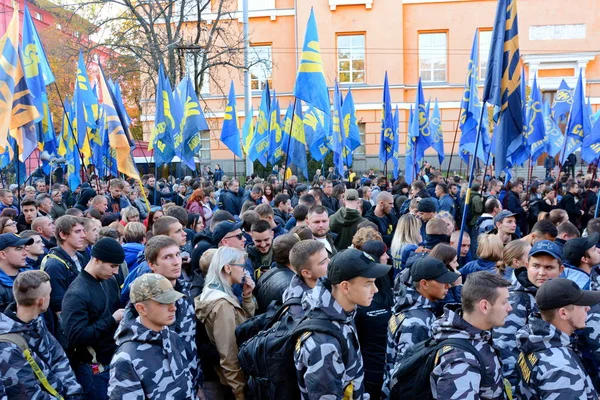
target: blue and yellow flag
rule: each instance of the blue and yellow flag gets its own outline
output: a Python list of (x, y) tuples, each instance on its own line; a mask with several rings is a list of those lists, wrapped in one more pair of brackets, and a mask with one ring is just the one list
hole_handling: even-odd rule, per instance
[(62, 127), (61, 140), (58, 151), (60, 155), (64, 156), (66, 160), (68, 183), (71, 190), (74, 191), (81, 183), (80, 171), (81, 169), (81, 160), (79, 150), (75, 144), (74, 119), (74, 114), (72, 104), (67, 100), (64, 104), (63, 122)]
[(360, 136), (357, 120), (355, 106), (351, 90), (349, 89), (347, 94), (342, 104), (342, 108), (344, 131), (346, 139), (346, 144), (344, 150), (344, 159), (347, 166), (351, 166), (353, 164), (352, 155), (355, 149), (361, 145)]
[(399, 175), (399, 159), (400, 155), (399, 148), (399, 112), (397, 104), (396, 106), (394, 116), (393, 118), (395, 131), (395, 136), (397, 139), (395, 144), (394, 149), (392, 160), (393, 166), (394, 166), (393, 171), (393, 175), (394, 179), (397, 179)]
[(431, 133), (432, 141), (432, 146), (434, 150), (438, 153), (438, 159), (441, 166), (445, 157), (444, 141), (443, 134), (443, 129), (440, 111), (437, 98), (435, 100), (433, 112), (430, 119), (429, 125), (429, 129)]
[(430, 147), (429, 143), (431, 134), (429, 129), (428, 110), (425, 106), (421, 78), (419, 78), (415, 101), (415, 114), (412, 123), (409, 127), (409, 136), (416, 139), (414, 152), (415, 156), (415, 162), (420, 162), (424, 157), (426, 149)]
[(198, 152), (200, 148), (200, 132), (210, 130), (197, 96), (191, 79), (186, 75), (178, 86), (179, 96), (183, 105), (183, 113), (180, 125), (180, 130), (182, 133), (183, 141), (181, 153), (183, 162), (192, 170), (196, 170), (195, 156)]
[(118, 171), (132, 178), (139, 180), (140, 178), (131, 153), (131, 149), (124, 127), (124, 122), (120, 119), (115, 106), (114, 95), (109, 88), (101, 66), (99, 64), (100, 70), (100, 91), (102, 99), (102, 108), (104, 112), (104, 119), (109, 143), (111, 148), (115, 153), (116, 162)]
[(320, 47), (316, 22), (312, 6), (311, 11), (306, 30), (301, 58), (294, 90), (294, 96), (298, 99), (300, 99), (319, 110), (327, 114), (330, 113), (329, 95), (324, 75), (324, 69), (320, 51)]
[(563, 79), (560, 84), (558, 89), (554, 97), (553, 103), (551, 109), (553, 116), (554, 120), (558, 122), (564, 119), (566, 115), (570, 110), (573, 104), (573, 90), (569, 88), (569, 87), (565, 80)]
[(33, 96), (28, 88), (21, 63), (20, 48), (18, 44), (19, 28), (19, 17), (18, 8), (16, 5), (5, 35), (0, 40), (0, 52), (1, 56), (0, 69), (0, 148), (8, 148), (8, 131), (15, 139), (19, 146), (21, 161), (32, 152), (27, 148), (32, 135), (36, 145), (34, 121), (39, 120), (40, 114), (35, 106)]
[(290, 132), (289, 130), (290, 150), (288, 156), (290, 165), (295, 165), (303, 174), (306, 179), (308, 179), (307, 158), (307, 153), (306, 149), (307, 143), (303, 120), (304, 118), (302, 112), (302, 104), (300, 100), (296, 100), (295, 105), (292, 109), (293, 114), (293, 118), (290, 118)]
[(581, 153), (581, 158), (588, 163), (596, 162), (600, 157), (600, 124), (596, 123), (593, 127), (589, 135), (585, 136), (583, 140), (582, 148)]
[(287, 149), (283, 149), (283, 141), (279, 103), (276, 97), (276, 93), (274, 89), (273, 93), (270, 110), (269, 137), (268, 162), (273, 165), (277, 163), (281, 158), (283, 154)]
[(267, 163), (266, 153), (269, 147), (270, 118), (271, 112), (270, 113), (271, 99), (268, 83), (267, 81), (262, 93), (261, 102), (254, 132), (254, 136), (250, 148), (248, 156), (250, 160), (254, 162), (258, 159), (265, 168)]
[(508, 159), (522, 144), (523, 121), (522, 116), (522, 101), (520, 89), (521, 81), (521, 71), (518, 33), (517, 0), (499, 0), (497, 8), (495, 21), (492, 35), (490, 52), (487, 67), (488, 67), (483, 96), (483, 102), (487, 102), (495, 106), (494, 113), (494, 121), (498, 124), (494, 131), (496, 170), (499, 174), (506, 169)]
[(394, 134), (393, 118), (390, 92), (388, 80), (388, 75), (386, 70), (384, 81), (381, 123), (380, 140), (379, 159), (385, 164), (393, 155), (393, 150), (396, 140)]
[(543, 113), (542, 96), (540, 89), (537, 85), (537, 76), (534, 76), (533, 86), (531, 92), (531, 96), (528, 107), (527, 118), (527, 126), (524, 132), (531, 157), (532, 162), (534, 162), (547, 150), (548, 138), (545, 131), (545, 126)]
[(253, 106), (251, 106), (249, 113), (245, 116), (245, 120), (242, 129), (242, 146), (244, 153), (248, 156), (251, 144), (254, 137), (254, 123), (253, 112), (254, 114)]
[(414, 119), (417, 117), (413, 111), (413, 108), (411, 104), (409, 112), (409, 118), (407, 134), (405, 157), (405, 180), (409, 185), (416, 179), (418, 171), (418, 166), (416, 160), (415, 153), (416, 137), (411, 136), (411, 128), (414, 123)]
[(235, 92), (233, 80), (231, 82), (228, 100), (228, 102), (226, 106), (224, 120), (220, 140), (238, 157), (243, 159), (243, 156), (240, 141), (240, 135), (237, 117)]
[(546, 150), (549, 156), (554, 157), (561, 152), (564, 146), (564, 137), (558, 125), (555, 121), (552, 115), (551, 108), (548, 102), (544, 102), (543, 107), (543, 118), (545, 126), (545, 132), (548, 138), (547, 146)]
[(566, 141), (564, 150), (561, 154), (560, 163), (564, 165), (568, 156), (580, 148), (585, 137), (591, 133), (591, 125), (585, 101), (584, 90), (582, 80), (582, 70), (580, 69), (579, 75), (574, 94), (573, 103), (570, 113), (565, 137)]
[[(468, 164), (470, 161), (470, 156), (474, 154), (475, 150), (476, 138), (479, 127), (479, 122), (482, 112), (487, 114), (487, 110), (482, 105), (479, 99), (478, 88), (479, 72), (478, 37), (479, 33), (476, 29), (473, 41), (461, 106), (461, 113), (459, 126), (461, 130), (461, 135), (459, 145), (459, 156)], [(481, 127), (481, 134), (480, 143), (477, 150), (477, 157), (486, 163), (490, 148), (489, 138), (485, 122)], [(487, 121), (487, 117), (483, 120)]]
[(323, 112), (309, 105), (308, 111), (304, 114), (304, 125), (305, 135), (311, 156), (316, 161), (321, 161), (330, 151), (329, 145), (330, 127), (331, 122), (329, 116)]
[(76, 131), (78, 144), (81, 151), (87, 159), (91, 158), (91, 149), (88, 138), (88, 130), (97, 129), (96, 122), (98, 119), (98, 111), (99, 109), (98, 100), (90, 84), (82, 52), (80, 49), (79, 55), (76, 82), (73, 101), (77, 104), (81, 103), (82, 107), (75, 106), (75, 118), (76, 122), (73, 127)]
[(346, 146), (346, 134), (344, 130), (342, 107), (342, 97), (337, 80), (336, 79), (334, 86), (333, 109), (331, 116), (332, 120), (331, 126), (332, 130), (331, 137), (331, 149), (333, 152), (333, 162), (336, 169), (340, 176), (344, 176), (344, 149)]
[(179, 121), (176, 121), (171, 111), (173, 102), (171, 86), (169, 80), (165, 75), (162, 64), (159, 69), (159, 76), (156, 94), (156, 101), (155, 118), (152, 136), (154, 153), (154, 160), (157, 167), (171, 162), (175, 155), (174, 138), (177, 134), (179, 130)]
[[(180, 124), (183, 118), (183, 99), (179, 95), (177, 86), (173, 91), (172, 96), (171, 112), (174, 119)], [(175, 151), (175, 155), (181, 160), (183, 155), (181, 154), (183, 143), (183, 133), (180, 128), (182, 127), (179, 126), (173, 137), (173, 142)]]

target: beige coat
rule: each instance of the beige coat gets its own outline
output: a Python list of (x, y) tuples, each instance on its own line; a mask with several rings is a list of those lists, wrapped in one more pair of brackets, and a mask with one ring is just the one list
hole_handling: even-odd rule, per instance
[(236, 400), (243, 400), (246, 380), (241, 370), (237, 356), (238, 350), (235, 335), (236, 327), (254, 315), (256, 306), (253, 296), (244, 297), (241, 306), (236, 298), (231, 297), (222, 290), (205, 287), (203, 293), (195, 299), (196, 316), (205, 325), (208, 337), (216, 347), (220, 356), (220, 366), (215, 369), (220, 378), (221, 383), (230, 387), (235, 395)]

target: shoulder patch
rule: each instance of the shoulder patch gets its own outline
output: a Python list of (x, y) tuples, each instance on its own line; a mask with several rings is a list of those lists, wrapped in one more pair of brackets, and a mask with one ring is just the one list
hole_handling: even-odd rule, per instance
[(304, 340), (305, 340), (313, 333), (310, 331), (308, 331), (299, 336), (298, 338), (295, 347), (295, 352), (298, 353), (299, 353), (301, 346)]
[(445, 345), (436, 352), (436, 356), (434, 361), (434, 365), (438, 365), (440, 360), (439, 360), (441, 356), (442, 356), (453, 350), (454, 347), (450, 345)]
[(537, 355), (533, 353), (526, 354), (521, 352), (518, 357), (517, 366), (522, 377), (525, 382), (529, 383), (531, 377), (531, 373), (533, 369), (537, 363), (539, 359)]
[(400, 313), (393, 314), (390, 318), (388, 325), (388, 328), (392, 335), (396, 335), (395, 334), (399, 326), (401, 325), (405, 318), (405, 316), (403, 313), (399, 312)]

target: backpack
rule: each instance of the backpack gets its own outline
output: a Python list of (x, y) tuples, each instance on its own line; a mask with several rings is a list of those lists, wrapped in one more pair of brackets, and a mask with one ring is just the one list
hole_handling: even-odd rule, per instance
[(485, 364), (481, 356), (468, 339), (452, 339), (438, 340), (431, 338), (412, 346), (404, 355), (399, 363), (392, 372), (392, 376), (390, 380), (390, 398), (394, 399), (413, 400), (433, 400), (434, 398), (431, 391), (430, 378), (432, 372), (439, 360), (439, 356), (438, 351), (442, 349), (446, 346), (450, 346), (470, 352), (475, 356), (480, 366), (481, 373), (482, 385), (490, 383), (485, 370)]
[[(481, 197), (485, 205), (485, 200), (480, 193), (476, 192), (472, 192), (469, 204), (467, 208), (466, 215), (462, 217), (465, 218), (465, 226), (471, 226), (470, 224), (473, 219), (474, 215), (475, 215), (472, 208), (473, 204), (473, 199), (477, 196)], [(460, 204), (460, 209), (458, 214), (462, 214), (463, 210), (464, 210), (465, 204), (466, 196), (464, 196), (461, 201)]]
[(339, 342), (342, 349), (342, 360), (348, 360), (348, 347), (340, 329), (329, 320), (307, 318), (295, 319), (289, 314), (267, 330), (260, 332), (242, 345), (239, 350), (238, 355), (240, 366), (247, 379), (247, 389), (253, 399), (278, 399), (293, 400), (300, 399), (300, 391), (296, 376), (296, 370), (294, 362), (294, 351), (300, 348), (300, 340), (307, 337), (313, 332), (323, 333), (332, 336)]
[(239, 348), (244, 343), (252, 338), (260, 332), (271, 328), (274, 324), (280, 320), (282, 316), (286, 313), (290, 306), (295, 305), (301, 305), (301, 298), (290, 298), (284, 303), (274, 300), (268, 307), (266, 312), (251, 318), (239, 325), (235, 330), (236, 341)]

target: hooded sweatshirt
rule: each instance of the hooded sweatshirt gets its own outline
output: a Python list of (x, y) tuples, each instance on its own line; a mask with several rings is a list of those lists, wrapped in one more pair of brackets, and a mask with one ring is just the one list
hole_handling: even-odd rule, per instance
[[(62, 347), (48, 331), (42, 315), (27, 323), (20, 321), (16, 315), (16, 304), (12, 303), (0, 317), (0, 334), (15, 333), (21, 335), (28, 345), (33, 358), (52, 387), (60, 394), (67, 399), (73, 399), (82, 398), (82, 389), (77, 381)], [(56, 399), (47, 392), (43, 388), (21, 350), (17, 345), (9, 342), (0, 342), (0, 398), (5, 398), (18, 400), (41, 399)]]
[(0, 312), (3, 312), (8, 305), (14, 301), (14, 297), (12, 289), (15, 280), (17, 275), (10, 276), (0, 268)]
[(205, 326), (208, 337), (218, 350), (220, 361), (220, 365), (215, 368), (222, 384), (231, 387), (236, 400), (244, 399), (244, 389), (247, 384), (237, 358), (238, 350), (235, 334), (235, 328), (254, 315), (256, 304), (252, 296), (244, 297), (241, 305), (236, 298), (226, 293), (222, 287), (215, 284), (210, 284), (204, 288), (201, 295), (195, 299), (196, 316)]
[[(574, 345), (576, 338), (569, 336), (552, 325), (544, 321), (537, 314), (532, 317), (527, 325), (517, 333), (518, 350), (527, 355), (528, 363), (519, 363), (521, 374), (517, 396), (521, 399), (548, 399), (553, 398), (575, 400), (598, 399), (598, 394), (595, 390), (591, 380), (586, 371), (580, 354)], [(528, 375), (529, 379), (521, 378)]]
[(115, 335), (115, 339), (119, 347), (111, 362), (108, 394), (110, 399), (163, 399), (184, 400), (197, 398), (192, 389), (192, 380), (188, 365), (184, 356), (184, 346), (179, 336), (165, 327), (159, 332), (146, 328), (137, 317), (132, 324), (121, 324)]
[(397, 289), (395, 295), (396, 303), (392, 311), (394, 320), (399, 322), (393, 325), (391, 318), (388, 328), (386, 355), (383, 390), (383, 398), (389, 398), (387, 391), (392, 372), (398, 360), (402, 358), (404, 354), (410, 347), (431, 337), (431, 326), (436, 317), (435, 313), (436, 305), (431, 301), (421, 295), (412, 287), (401, 284)]
[(493, 346), (491, 332), (478, 329), (463, 319), (461, 307), (447, 306), (442, 317), (434, 322), (432, 328), (433, 339), (442, 340), (449, 338), (467, 339), (477, 350), (484, 361), (488, 385), (483, 382), (480, 366), (475, 356), (470, 352), (451, 346), (446, 346), (438, 352), (439, 362), (433, 370), (430, 379), (433, 397), (439, 399), (481, 399), (496, 400), (505, 399), (501, 362)]
[(366, 219), (362, 217), (358, 210), (351, 209), (344, 207), (342, 207), (330, 217), (330, 230), (338, 235), (334, 241), (335, 247), (340, 251), (348, 248), (352, 243), (352, 239), (357, 230), (357, 225), (366, 220)]
[(316, 286), (311, 293), (303, 298), (303, 306), (308, 309), (307, 317), (329, 320), (338, 327), (345, 338), (348, 349), (348, 357), (345, 361), (342, 356), (342, 348), (335, 337), (318, 332), (302, 335), (296, 346), (294, 358), (302, 400), (329, 398), (336, 399), (349, 398), (357, 400), (370, 398), (364, 391), (364, 374), (362, 357), (354, 321), (356, 310), (349, 312), (345, 311), (332, 295), (330, 282), (325, 278), (320, 278)]
[(517, 332), (521, 329), (528, 323), (530, 315), (534, 312), (538, 312), (537, 304), (535, 298), (538, 288), (529, 281), (526, 268), (522, 268), (515, 271), (515, 280), (509, 289), (509, 303), (512, 308), (507, 317), (503, 326), (494, 328), (492, 332), (495, 345), (498, 349), (503, 365), (503, 375), (510, 383), (513, 389), (513, 393), (516, 388), (518, 377), (516, 369), (516, 365), (519, 354), (517, 347)]

